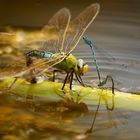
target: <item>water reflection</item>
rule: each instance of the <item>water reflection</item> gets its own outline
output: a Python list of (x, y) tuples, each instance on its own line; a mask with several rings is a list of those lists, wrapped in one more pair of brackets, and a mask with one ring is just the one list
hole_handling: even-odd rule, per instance
[[(29, 106), (29, 104), (25, 103), (22, 97), (16, 95), (10, 94), (1, 94), (0, 103), (1, 104), (0, 111), (0, 123), (2, 127), (0, 129), (0, 135), (1, 139), (29, 139), (33, 137), (35, 137), (35, 139), (51, 139), (53, 136), (55, 140), (59, 138), (66, 139), (64, 138), (69, 139), (73, 138), (78, 139), (80, 138), (85, 139), (89, 136), (86, 132), (91, 126), (92, 120), (96, 113), (97, 113), (95, 110), (96, 106), (92, 106), (93, 110), (89, 111), (88, 110), (87, 106), (83, 103), (76, 104), (71, 102), (67, 103), (63, 101), (57, 102), (44, 102), (36, 101), (33, 106)], [(114, 121), (114, 118), (108, 118), (108, 116), (106, 110), (104, 106), (101, 106), (100, 110), (98, 114), (97, 120), (94, 126), (94, 133), (114, 127), (114, 123), (116, 125), (120, 125), (118, 122)], [(113, 123), (111, 122), (110, 121), (110, 120), (114, 122)]]
[[(33, 100), (32, 106), (26, 102), (22, 96), (10, 94), (0, 94), (0, 125), (2, 126), (0, 129), (0, 138), (5, 140), (6, 139), (30, 139), (34, 137), (35, 140), (42, 139), (72, 139), (96, 139), (101, 138), (106, 139), (111, 138), (115, 139), (126, 138), (129, 136), (133, 139), (138, 137), (139, 121), (139, 112), (124, 110), (115, 108), (115, 110), (111, 111), (106, 109), (105, 105), (100, 105), (99, 109), (98, 106), (100, 104), (93, 105), (89, 105), (87, 109), (87, 104), (81, 103), (77, 104), (71, 102), (67, 103), (63, 101), (55, 102), (48, 102), (40, 100)], [(98, 103), (106, 101), (110, 106), (113, 103), (109, 100), (106, 100), (102, 98), (98, 99)], [(92, 133), (86, 133), (92, 126), (92, 122), (96, 116), (96, 120), (93, 127)], [(132, 131), (135, 131), (134, 135)], [(96, 112), (98, 108), (98, 113)]]

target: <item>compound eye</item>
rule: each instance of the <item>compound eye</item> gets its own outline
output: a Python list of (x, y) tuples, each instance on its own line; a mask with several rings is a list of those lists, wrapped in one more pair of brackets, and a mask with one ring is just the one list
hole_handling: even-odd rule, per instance
[(82, 59), (78, 59), (78, 65), (76, 66), (80, 67), (78, 69), (82, 68), (84, 64), (84, 61)]

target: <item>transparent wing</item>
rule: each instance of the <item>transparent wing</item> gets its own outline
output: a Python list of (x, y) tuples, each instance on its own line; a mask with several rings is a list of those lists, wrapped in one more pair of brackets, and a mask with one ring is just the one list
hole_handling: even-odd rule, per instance
[(62, 9), (60, 9), (50, 20), (47, 25), (43, 27), (42, 32), (46, 37), (46, 41), (44, 43), (43, 47), (40, 49), (47, 51), (47, 52), (49, 51), (53, 53), (60, 52), (62, 51), (64, 44), (65, 37), (67, 30), (69, 26), (71, 15), (68, 9), (64, 8)]
[[(70, 52), (75, 48), (79, 41), (82, 36), (88, 27), (92, 22), (95, 18), (98, 13), (100, 8), (99, 4), (93, 4), (88, 7), (82, 12), (71, 22), (70, 21), (70, 15), (68, 14), (66, 16), (66, 11), (68, 12), (67, 9), (61, 9), (49, 22), (49, 26), (44, 27), (44, 31), (46, 28), (46, 32), (54, 33), (52, 36), (52, 40), (47, 42), (48, 44), (47, 43), (46, 48), (49, 47), (48, 45), (50, 45), (50, 47), (54, 46), (55, 46), (54, 52), (65, 52), (63, 57), (58, 58), (58, 62), (56, 61), (54, 61), (56, 63), (50, 63), (52, 64), (48, 66), (50, 67), (45, 68), (44, 68), (42, 72), (46, 71), (52, 66), (62, 61)], [(51, 60), (49, 61), (53, 61), (54, 60)], [(42, 64), (45, 63), (44, 61)], [(65, 11), (65, 15), (64, 13)], [(69, 15), (69, 19), (68, 16)], [(47, 48), (46, 50), (48, 50)], [(61, 54), (63, 53), (59, 53)]]
[(40, 63), (39, 63), (35, 65), (30, 68), (31, 69), (35, 67), (35, 69), (37, 65), (38, 67), (38, 71), (36, 71), (36, 75), (39, 75), (47, 71), (48, 71), (54, 66), (64, 60), (67, 56), (62, 54), (63, 55), (58, 55), (58, 57), (51, 59), (48, 61), (44, 60), (44, 62)]
[[(39, 59), (35, 59), (38, 61), (34, 61), (33, 65), (29, 67), (26, 66), (26, 61), (24, 56), (18, 57), (8, 56), (10, 57), (5, 56), (7, 57), (0, 57), (0, 79), (10, 78), (15, 77), (22, 77), (20, 76), (28, 77), (30, 73), (30, 70), (36, 69), (37, 67), (36, 75), (37, 77), (37, 74), (40, 74), (44, 72), (55, 65), (60, 62), (64, 59), (65, 59), (65, 56), (63, 55), (59, 55), (59, 56), (53, 59), (46, 60), (45, 58), (45, 60)], [(10, 64), (9, 62), (10, 60)]]
[(8, 78), (21, 76), (23, 71), (26, 69), (26, 64), (25, 59), (24, 57), (20, 57), (19, 59), (19, 57), (15, 57), (10, 55), (11, 56), (1, 56), (0, 59), (1, 60), (0, 63), (0, 79), (3, 79)]
[(43, 51), (48, 52), (57, 53), (58, 55), (57, 57), (48, 59), (49, 60), (42, 60), (33, 66), (29, 68), (30, 70), (35, 68), (39, 69), (39, 72), (37, 73), (42, 73), (46, 71), (50, 68), (52, 67), (63, 60), (66, 56), (65, 54), (61, 53), (63, 49), (64, 45), (64, 44), (66, 33), (68, 29), (70, 21), (71, 15), (68, 9), (64, 8), (62, 9), (60, 9), (49, 21), (47, 25), (43, 27), (42, 32), (46, 37), (46, 41), (44, 42), (43, 47), (39, 48), (41, 50), (45, 50)]
[(7, 48), (5, 47), (9, 47), (20, 53), (22, 53), (26, 52), (30, 50), (39, 48), (40, 45), (41, 47), (44, 38), (43, 38), (44, 36), (39, 32), (32, 32), (28, 33), (23, 31), (9, 31), (7, 32), (0, 32), (0, 50), (3, 50)]
[[(41, 32), (45, 35), (46, 35), (45, 46), (39, 49), (43, 49), (48, 52), (49, 51), (54, 52), (52, 51), (56, 50), (61, 52), (61, 50), (63, 47), (66, 32), (69, 25), (70, 19), (70, 13), (68, 9), (64, 8), (60, 10), (51, 18), (51, 19), (48, 24), (43, 28)], [(5, 66), (0, 68), (0, 79), (2, 79), (12, 77), (16, 77), (24, 75), (24, 74), (29, 72), (29, 71), (37, 68), (37, 70), (38, 74), (39, 74), (45, 70), (47, 70), (61, 61), (66, 57), (62, 54), (61, 54), (56, 57), (57, 58), (43, 59), (35, 59), (38, 60), (34, 62), (32, 66), (28, 67), (26, 67), (26, 64), (25, 57), (22, 57), (15, 60), (9, 64)], [(26, 51), (26, 46), (25, 49)], [(48, 39), (47, 37), (48, 35)]]
[[(46, 35), (46, 39), (43, 47), (39, 49), (42, 49), (48, 52), (49, 51), (56, 53), (54, 52), (60, 52), (65, 50), (67, 53), (68, 54), (75, 48), (79, 41), (81, 37), (87, 28), (92, 22), (96, 16), (99, 10), (99, 5), (97, 4), (93, 4), (87, 8), (82, 12), (79, 16), (70, 23), (70, 17), (70, 13), (68, 9), (64, 8), (59, 11), (54, 15), (46, 26), (42, 29), (42, 33)], [(15, 64), (16, 63), (11, 64), (3, 69), (0, 70), (0, 75), (1, 79), (7, 77), (11, 77), (20, 76), (31, 70), (36, 68), (40, 70), (40, 73), (43, 72), (47, 71), (50, 68), (60, 62), (68, 56), (66, 54), (60, 53), (56, 58), (52, 58), (47, 60), (39, 60), (30, 67), (27, 68), (25, 65), (26, 64), (24, 61), (23, 65), (20, 61)], [(69, 22), (70, 24), (70, 26), (69, 27)], [(16, 64), (19, 63), (18, 65)], [(45, 66), (45, 70), (44, 68)]]
[(100, 5), (96, 3), (94, 4), (93, 4), (88, 7), (82, 12), (72, 21), (71, 20), (70, 25), (66, 35), (65, 47), (64, 47), (63, 51), (67, 53), (67, 54), (71, 53), (74, 48), (76, 47), (84, 33), (89, 26), (93, 21), (97, 15), (100, 9)]

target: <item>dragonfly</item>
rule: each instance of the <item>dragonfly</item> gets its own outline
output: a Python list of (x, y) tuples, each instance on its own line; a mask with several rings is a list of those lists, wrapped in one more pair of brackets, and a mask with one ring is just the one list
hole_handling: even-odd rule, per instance
[(100, 8), (100, 6), (98, 3), (94, 3), (89, 6), (83, 11), (75, 18), (72, 21), (70, 12), (67, 8), (63, 8), (58, 11), (49, 21), (48, 24), (43, 27), (41, 31), (47, 38), (43, 41), (41, 39), (42, 45), (37, 48), (38, 49), (33, 49), (29, 51), (24, 54), (24, 57), (18, 59), (15, 64), (10, 65), (2, 69), (0, 69), (0, 79), (12, 77), (20, 77), (26, 75), (32, 79), (31, 81), (34, 81), (35, 77), (40, 75), (43, 74), (48, 71), (53, 67), (66, 72), (66, 76), (63, 84), (62, 89), (63, 90), (68, 79), (70, 79), (70, 89), (72, 89), (72, 84), (74, 73), (75, 75), (77, 80), (84, 86), (81, 76), (88, 72), (88, 65), (81, 59), (77, 59), (72, 53), (72, 52), (78, 44), (81, 38), (87, 29), (91, 24), (99, 12)]

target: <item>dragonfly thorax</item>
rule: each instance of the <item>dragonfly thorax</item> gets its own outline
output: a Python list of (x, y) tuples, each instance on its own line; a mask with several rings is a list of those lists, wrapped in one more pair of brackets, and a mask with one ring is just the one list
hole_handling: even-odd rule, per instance
[(77, 59), (74, 55), (70, 54), (64, 59), (64, 60), (54, 66), (57, 68), (63, 70), (67, 72), (71, 72), (72, 69), (76, 69), (75, 68), (77, 64)]
[(74, 70), (74, 72), (80, 75), (83, 75), (88, 72), (88, 65), (81, 59), (76, 60), (78, 59), (73, 55), (71, 54), (69, 55), (61, 62), (54, 66), (57, 68), (63, 70), (67, 72), (72, 72), (70, 71)]

